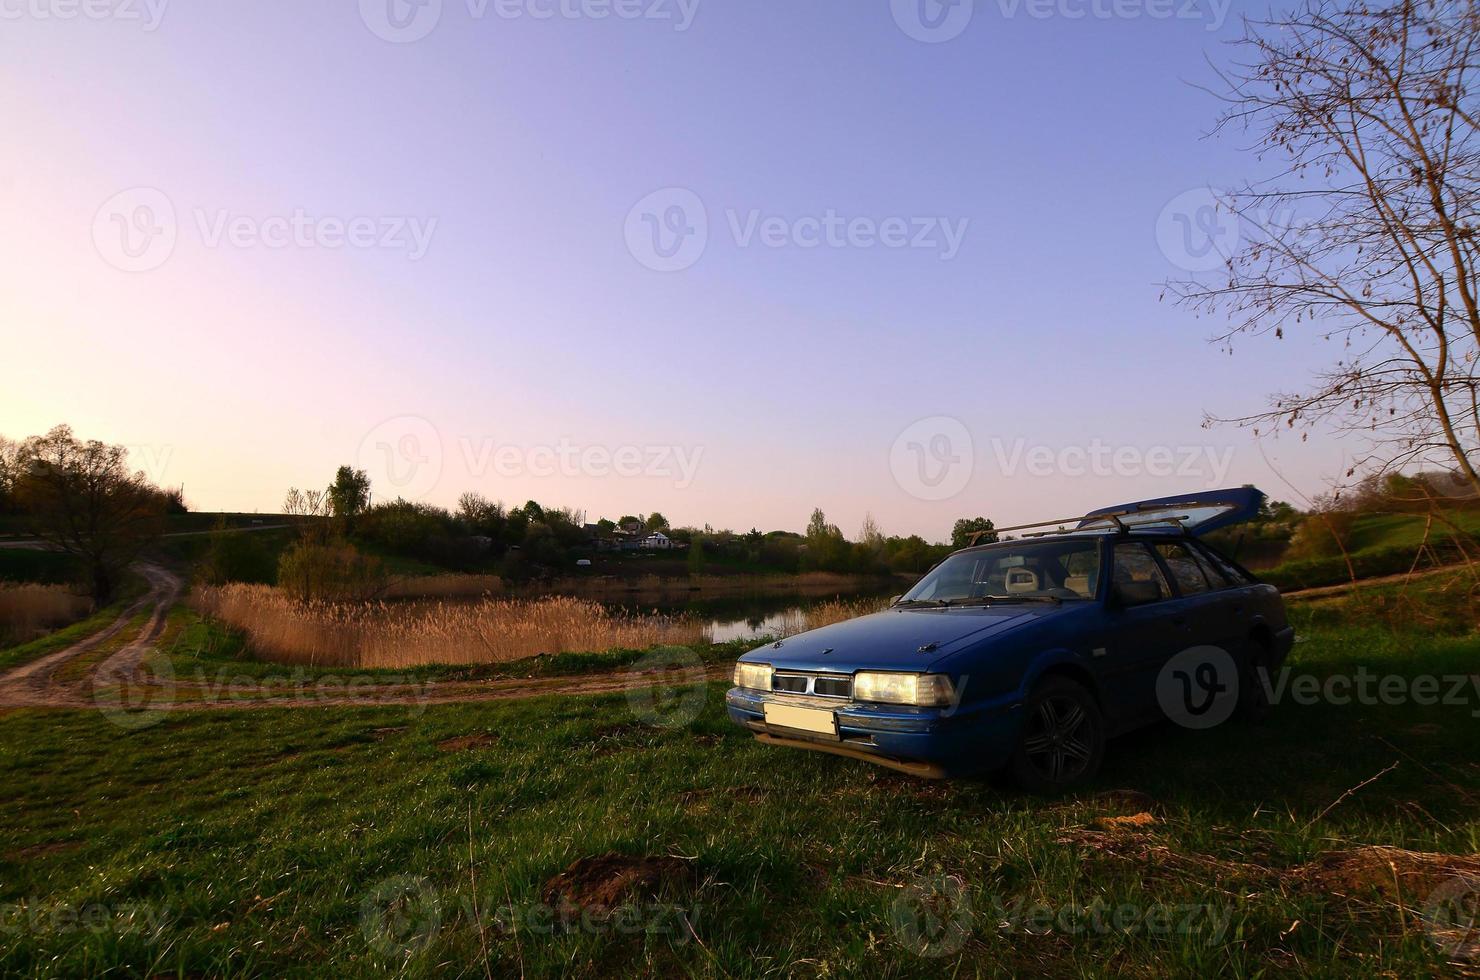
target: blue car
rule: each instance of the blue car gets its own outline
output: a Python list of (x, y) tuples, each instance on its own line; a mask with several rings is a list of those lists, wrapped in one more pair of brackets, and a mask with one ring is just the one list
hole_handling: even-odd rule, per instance
[(882, 612), (794, 635), (750, 652), (739, 659), (726, 700), (729, 716), (766, 744), (835, 753), (929, 778), (1007, 768), (1018, 783), (1033, 792), (1058, 793), (1095, 774), (1110, 737), (1167, 717), (1190, 727), (1209, 727), (1237, 714), (1257, 716), (1268, 710), (1269, 676), (1287, 656), (1294, 639), (1279, 593), (1200, 539), (1204, 534), (1254, 517), (1265, 498), (1261, 491), (1247, 487), (1155, 499), (1105, 508), (1077, 518), (1001, 530), (1033, 533), (955, 551)]

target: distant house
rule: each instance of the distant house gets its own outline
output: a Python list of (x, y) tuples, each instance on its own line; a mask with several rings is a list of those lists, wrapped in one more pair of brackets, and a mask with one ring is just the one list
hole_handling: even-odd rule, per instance
[(640, 548), (644, 550), (669, 550), (673, 548), (673, 543), (669, 537), (661, 531), (656, 531), (641, 540)]

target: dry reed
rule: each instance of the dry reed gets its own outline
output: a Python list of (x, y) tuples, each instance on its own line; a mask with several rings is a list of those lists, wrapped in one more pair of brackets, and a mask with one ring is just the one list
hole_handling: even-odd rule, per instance
[(255, 652), (264, 659), (293, 664), (371, 668), (401, 668), (429, 664), (460, 664), (502, 662), (569, 651), (596, 652), (620, 648), (644, 648), (660, 644), (696, 644), (704, 641), (703, 625), (690, 617), (636, 616), (614, 614), (597, 603), (567, 596), (534, 600), (492, 599), (456, 603), (419, 602), (335, 604), (297, 601), (268, 586), (234, 584), (197, 589), (192, 600), (200, 611), (246, 633)]
[(92, 610), (91, 599), (75, 594), (68, 586), (31, 584), (0, 584), (0, 642), (22, 642), (55, 628), (80, 619)]

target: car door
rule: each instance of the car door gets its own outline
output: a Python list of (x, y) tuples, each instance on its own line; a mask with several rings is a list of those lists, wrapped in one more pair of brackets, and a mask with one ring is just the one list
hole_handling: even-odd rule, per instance
[(1159, 711), (1156, 690), (1157, 676), (1167, 660), (1182, 648), (1183, 629), (1176, 624), (1178, 602), (1163, 569), (1147, 545), (1139, 541), (1119, 541), (1111, 550), (1111, 579), (1107, 601), (1107, 633), (1102, 654), (1095, 650), (1106, 709), (1116, 727), (1125, 728), (1156, 717)]
[(1214, 645), (1234, 655), (1240, 651), (1242, 636), (1239, 626), (1239, 597), (1227, 587), (1228, 583), (1206, 558), (1196, 552), (1189, 542), (1175, 540), (1157, 543), (1152, 547), (1166, 569), (1179, 596), (1179, 607), (1176, 623), (1183, 632), (1184, 647)]

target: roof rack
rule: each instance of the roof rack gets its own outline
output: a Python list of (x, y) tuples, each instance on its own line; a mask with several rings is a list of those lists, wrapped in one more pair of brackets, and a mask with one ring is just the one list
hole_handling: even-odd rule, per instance
[(1184, 522), (1190, 519), (1189, 515), (1173, 515), (1159, 516), (1137, 521), (1121, 519), (1138, 513), (1137, 509), (1131, 508), (1092, 516), (1082, 515), (1069, 518), (1036, 522), (1013, 526), (973, 532), (968, 542), (968, 547), (976, 545), (979, 538), (985, 535), (1074, 523), (1074, 527), (1058, 527), (1054, 530), (1038, 531), (1021, 536), (1025, 538), (1049, 536), (1099, 530), (1108, 531), (1109, 527), (1098, 529), (1093, 526), (1100, 523), (1113, 524), (1116, 533), (1125, 534), (1133, 528), (1162, 524), (1183, 528)]

